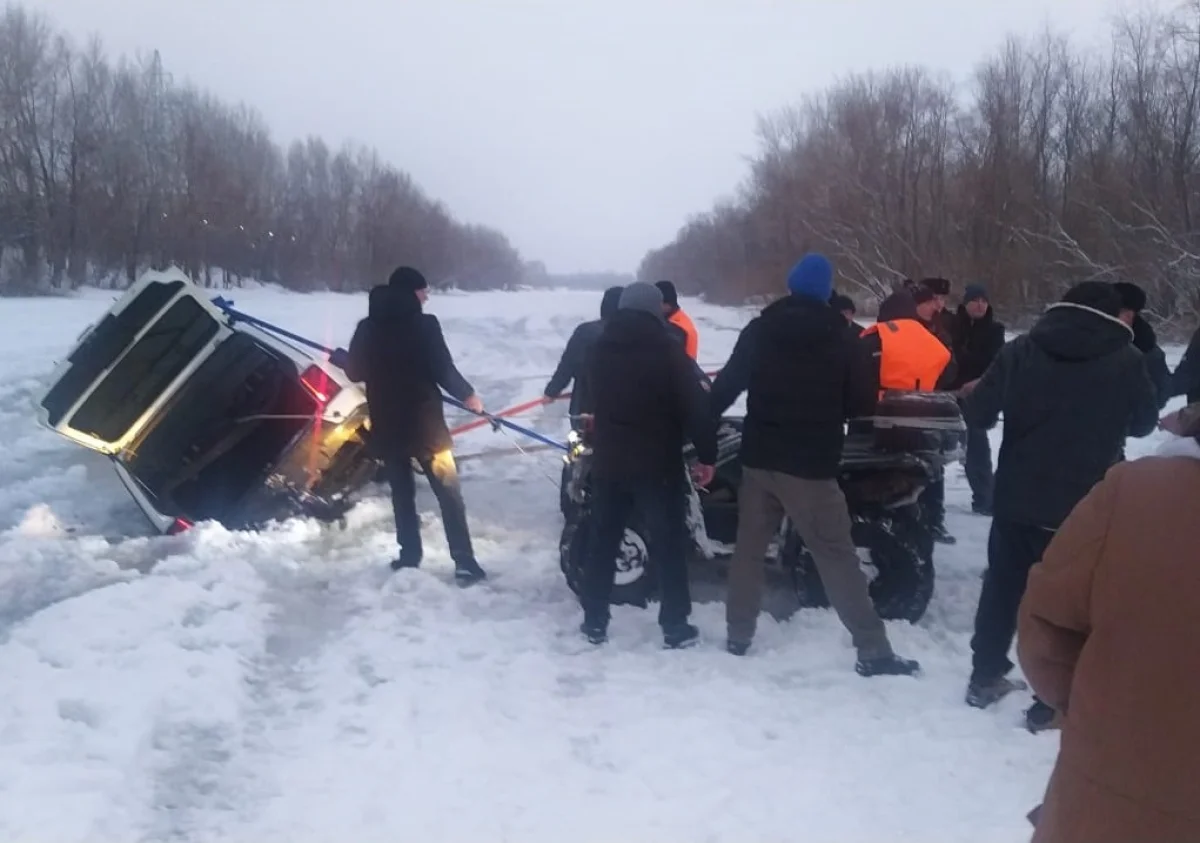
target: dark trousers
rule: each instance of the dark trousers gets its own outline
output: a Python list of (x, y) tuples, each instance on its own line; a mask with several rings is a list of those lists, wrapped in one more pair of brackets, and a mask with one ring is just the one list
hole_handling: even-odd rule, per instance
[(987, 430), (969, 427), (967, 434), (965, 460), (965, 473), (972, 491), (973, 507), (990, 510), (993, 502), (994, 480), (990, 445)]
[(1008, 655), (1016, 631), (1019, 607), (1025, 591), (1029, 571), (1041, 558), (1054, 535), (1053, 531), (1039, 527), (1009, 522), (993, 518), (988, 542), (988, 562), (975, 621), (975, 631), (971, 643), (973, 654), (972, 682), (988, 682), (1003, 677), (1014, 666)]
[(616, 570), (616, 560), (630, 516), (636, 511), (641, 515), (646, 529), (645, 539), (651, 564), (657, 573), (660, 597), (659, 623), (664, 629), (686, 623), (691, 610), (687, 563), (688, 538), (686, 492), (681, 477), (659, 481), (625, 482), (594, 478), (592, 482), (592, 533), (590, 551), (585, 568), (581, 602), (587, 624), (605, 628), (610, 618), (610, 602)]
[(929, 523), (938, 528), (945, 528), (945, 475), (944, 468), (938, 470), (936, 479), (929, 483), (921, 494), (919, 501), (922, 508), (927, 513)]
[[(451, 451), (443, 451), (433, 457), (418, 460), (439, 505), (451, 557), (458, 566), (475, 561), (456, 464)], [(385, 459), (385, 470), (391, 490), (397, 537), (401, 550), (400, 560), (410, 566), (419, 564), (423, 556), (420, 522), (416, 507), (414, 471), (410, 459), (405, 456)]]

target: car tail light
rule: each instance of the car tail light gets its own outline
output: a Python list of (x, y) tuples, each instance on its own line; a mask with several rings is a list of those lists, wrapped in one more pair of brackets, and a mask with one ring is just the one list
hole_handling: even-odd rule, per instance
[(181, 517), (176, 517), (170, 527), (167, 529), (166, 534), (172, 536), (181, 534), (189, 530), (194, 526), (193, 522)]
[(303, 372), (300, 377), (302, 385), (316, 400), (322, 406), (328, 404), (341, 390), (340, 385), (333, 381), (325, 370), (318, 366), (312, 365)]

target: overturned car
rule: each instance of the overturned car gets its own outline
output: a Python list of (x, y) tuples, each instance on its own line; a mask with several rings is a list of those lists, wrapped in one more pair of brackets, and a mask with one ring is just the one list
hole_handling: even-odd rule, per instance
[(183, 273), (175, 269), (144, 274), (97, 323), (87, 329), (59, 367), (37, 406), (39, 422), (75, 443), (111, 457), (118, 476), (158, 533), (176, 533), (202, 520), (214, 520), (232, 528), (256, 527), (273, 520), (301, 514), (327, 520), (339, 518), (349, 506), (349, 496), (372, 479), (378, 465), (368, 452), (369, 424), (365, 393), (336, 368), (289, 341), (219, 308)]
[[(881, 397), (875, 416), (849, 422), (839, 477), (851, 513), (853, 538), (870, 582), (869, 591), (879, 614), (886, 619), (920, 620), (926, 610), (934, 591), (934, 525), (921, 496), (949, 462), (961, 458), (967, 432), (955, 397), (942, 393), (889, 391)], [(693, 538), (693, 563), (703, 559), (716, 563), (719, 571), (727, 566), (736, 539), (742, 418), (730, 417), (721, 420), (716, 477), (706, 489), (691, 488), (689, 525)], [(578, 422), (567, 458), (567, 499), (563, 508), (565, 523), (560, 542), (560, 565), (572, 590), (578, 594), (591, 539), (589, 481), (592, 452), (586, 424)], [(829, 605), (814, 560), (785, 517), (767, 558), (768, 571), (793, 586), (799, 605), (813, 608)], [(643, 605), (655, 597), (654, 559), (648, 553), (643, 526), (635, 514), (625, 533), (619, 553), (613, 603)], [(696, 461), (690, 446), (684, 453), (689, 469)]]

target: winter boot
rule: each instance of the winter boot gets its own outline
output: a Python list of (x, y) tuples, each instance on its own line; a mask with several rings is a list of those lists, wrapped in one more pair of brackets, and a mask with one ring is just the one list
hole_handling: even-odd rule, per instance
[(664, 646), (668, 649), (680, 649), (692, 646), (698, 641), (699, 634), (697, 627), (687, 622), (663, 628)]
[(1025, 719), (1026, 727), (1030, 733), (1036, 734), (1043, 731), (1061, 728), (1058, 713), (1051, 707), (1042, 701), (1035, 698), (1034, 703), (1025, 713)]
[(1028, 686), (1024, 681), (1011, 679), (1007, 677), (1000, 677), (990, 680), (972, 680), (969, 685), (966, 697), (967, 704), (973, 707), (981, 709), (987, 708), (998, 702), (1010, 693), (1016, 691), (1026, 690)]
[(604, 625), (585, 620), (581, 624), (579, 628), (580, 633), (592, 644), (598, 646), (607, 642), (607, 631)]
[(915, 660), (901, 658), (893, 654), (888, 656), (868, 659), (858, 658), (855, 669), (858, 674), (864, 677), (889, 676), (913, 676), (920, 673), (920, 664)]
[(474, 584), (486, 578), (486, 573), (475, 560), (469, 560), (465, 562), (456, 564), (455, 575), (455, 580), (460, 587), (466, 587)]
[(992, 506), (986, 503), (973, 503), (972, 508), (973, 513), (985, 517), (992, 517), (993, 513)]
[(399, 557), (391, 562), (390, 566), (393, 571), (399, 571), (405, 569), (414, 569), (419, 568), (422, 560), (418, 557), (406, 556), (402, 553)]
[(932, 532), (933, 540), (937, 543), (950, 546), (957, 543), (956, 538), (948, 532), (944, 524), (933, 527)]
[(745, 656), (751, 645), (750, 641), (732, 639), (728, 639), (726, 645), (727, 652), (736, 656)]

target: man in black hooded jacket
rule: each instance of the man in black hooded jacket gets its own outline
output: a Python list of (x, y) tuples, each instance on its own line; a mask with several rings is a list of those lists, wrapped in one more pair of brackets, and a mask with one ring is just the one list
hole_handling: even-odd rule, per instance
[(573, 381), (574, 387), (570, 398), (569, 415), (575, 416), (582, 412), (582, 408), (588, 406), (586, 378), (583, 377), (585, 364), (596, 341), (600, 337), (606, 320), (616, 312), (623, 287), (615, 286), (605, 290), (601, 302), (599, 319), (585, 322), (577, 326), (568, 340), (557, 366), (544, 390), (544, 396), (547, 401), (556, 400)]
[(1178, 365), (1172, 374), (1170, 384), (1171, 397), (1185, 395), (1189, 404), (1200, 402), (1200, 328), (1193, 335)]
[[(1065, 517), (1119, 459), (1127, 436), (1144, 437), (1155, 429), (1158, 418), (1157, 396), (1142, 355), (1132, 345), (1132, 330), (1119, 318), (1121, 299), (1111, 284), (1086, 281), (1070, 289), (1061, 302), (1051, 306), (1027, 334), (1006, 344), (962, 404), (968, 426), (990, 430), (1004, 414), (1003, 436), (995, 474), (994, 513), (988, 544), (988, 561), (972, 639), (973, 668), (967, 696), (969, 704), (983, 709), (1021, 685), (1006, 678), (1012, 664), (1008, 657), (1029, 570), (1038, 561)], [(1030, 726), (1043, 717), (1045, 706), (1039, 702), (1026, 714)]]
[[(981, 378), (1005, 344), (1005, 326), (996, 319), (985, 288), (980, 285), (973, 284), (966, 287), (954, 321), (953, 340), (953, 352), (958, 364), (956, 375), (949, 388), (957, 391)], [(972, 493), (972, 509), (976, 514), (991, 515), (994, 480), (990, 443), (987, 430), (968, 427), (965, 460), (965, 471)]]
[(421, 467), (438, 501), (457, 580), (462, 585), (472, 584), (485, 576), (474, 555), (452, 447), (452, 439), (444, 418), (441, 388), (476, 413), (484, 411), (481, 400), (456, 368), (436, 316), (422, 312), (428, 286), (422, 274), (410, 267), (400, 267), (391, 275), (388, 285), (376, 287), (370, 291), (368, 317), (358, 324), (347, 352), (338, 351), (330, 359), (356, 381), (365, 382), (372, 427), (372, 445), (383, 461), (391, 489), (400, 556), (391, 564), (394, 570), (419, 566), (424, 555), (416, 506), (413, 460)]
[(1112, 285), (1121, 298), (1122, 306), (1120, 317), (1133, 331), (1133, 344), (1145, 357), (1148, 374), (1155, 386), (1160, 410), (1164, 408), (1171, 396), (1171, 376), (1164, 352), (1158, 343), (1155, 331), (1142, 315), (1147, 303), (1147, 297), (1145, 291), (1137, 285), (1129, 282), (1117, 282)]

